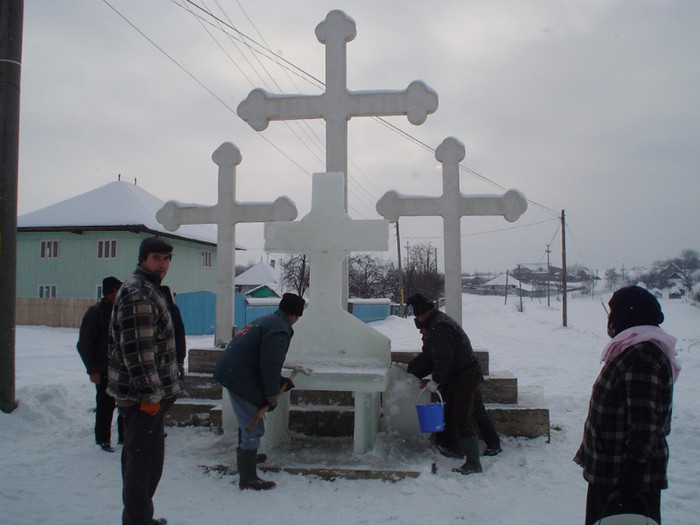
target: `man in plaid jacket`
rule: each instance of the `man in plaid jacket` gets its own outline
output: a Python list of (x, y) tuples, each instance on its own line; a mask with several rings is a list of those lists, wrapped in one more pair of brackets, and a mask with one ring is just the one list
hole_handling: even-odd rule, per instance
[(147, 525), (168, 523), (165, 519), (153, 520), (153, 498), (162, 474), (164, 458), (164, 414), (174, 401), (181, 389), (175, 345), (174, 332), (168, 301), (159, 287), (167, 272), (172, 258), (172, 244), (159, 237), (150, 237), (142, 241), (139, 252), (139, 263), (134, 273), (125, 280), (116, 299), (111, 322), (109, 377), (108, 393), (115, 398), (125, 425), (125, 437), (122, 456), (123, 500), (124, 507), (122, 517), (123, 525)]
[(653, 295), (641, 287), (633, 286), (617, 290), (609, 302), (608, 333), (613, 338), (603, 351), (602, 360), (604, 365), (593, 387), (582, 443), (573, 460), (583, 467), (583, 475), (588, 484), (585, 524), (591, 524), (606, 516), (626, 513), (643, 514), (660, 522), (660, 491), (668, 487), (667, 472), (669, 453), (666, 437), (670, 434), (673, 386), (680, 370), (675, 358), (675, 339), (657, 326), (665, 320), (659, 304)]

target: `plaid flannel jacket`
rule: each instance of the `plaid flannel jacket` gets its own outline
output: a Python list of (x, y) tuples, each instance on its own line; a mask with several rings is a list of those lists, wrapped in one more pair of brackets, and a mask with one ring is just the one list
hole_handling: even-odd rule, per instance
[(631, 347), (615, 358), (605, 364), (593, 386), (588, 415), (585, 423), (583, 441), (573, 460), (583, 467), (583, 476), (591, 484), (615, 485), (619, 483), (624, 463), (631, 460), (643, 464), (642, 491), (658, 490), (668, 488), (667, 469), (669, 453), (666, 437), (670, 432), (672, 407), (673, 381), (671, 366), (663, 352), (651, 343), (642, 343)]
[(173, 324), (167, 300), (159, 289), (160, 278), (138, 266), (136, 271), (125, 280), (115, 301), (111, 323), (109, 355), (108, 391), (117, 401), (120, 406), (128, 406), (145, 401), (153, 403), (175, 396), (181, 389), (178, 375)]

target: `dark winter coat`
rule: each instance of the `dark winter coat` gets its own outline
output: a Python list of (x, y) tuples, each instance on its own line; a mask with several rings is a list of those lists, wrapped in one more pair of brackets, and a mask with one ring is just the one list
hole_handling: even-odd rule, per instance
[(228, 345), (214, 370), (214, 379), (234, 394), (247, 400), (262, 408), (267, 403), (266, 398), (277, 395), (280, 389), (281, 371), (294, 332), (286, 314), (278, 309), (272, 314), (258, 318), (240, 330)]
[(432, 373), (432, 377), (435, 382), (442, 384), (457, 376), (462, 376), (476, 372), (481, 373), (480, 366), (472, 348), (469, 338), (459, 324), (446, 314), (435, 309), (431, 315), (425, 320), (428, 330), (423, 339), (423, 345), (421, 353), (409, 362), (407, 371), (417, 377), (422, 378)]
[(106, 373), (108, 368), (108, 348), (109, 328), (112, 309), (112, 304), (104, 298), (90, 307), (83, 316), (79, 332), (79, 338), (76, 346), (84, 364), (88, 375), (95, 373)]
[(146, 401), (152, 403), (177, 396), (181, 389), (176, 357), (174, 331), (168, 301), (159, 288), (161, 276), (138, 266), (133, 274), (126, 279), (120, 289), (115, 302), (111, 326), (109, 356), (108, 393), (116, 398), (118, 406), (127, 406)]
[(666, 437), (670, 432), (673, 388), (672, 370), (667, 358), (658, 347), (651, 343), (646, 342), (628, 348), (618, 356), (605, 364), (593, 386), (588, 414), (584, 427), (583, 441), (574, 459), (583, 469), (583, 476), (590, 484), (609, 485), (624, 485), (629, 472), (638, 472), (639, 479), (633, 481), (641, 484), (641, 491), (659, 490), (667, 488), (667, 467), (669, 452)]
[(170, 288), (167, 286), (161, 286), (160, 288), (167, 300), (169, 305), (174, 331), (176, 354), (178, 365), (183, 366), (186, 358), (186, 331), (179, 307), (178, 307), (173, 298)]

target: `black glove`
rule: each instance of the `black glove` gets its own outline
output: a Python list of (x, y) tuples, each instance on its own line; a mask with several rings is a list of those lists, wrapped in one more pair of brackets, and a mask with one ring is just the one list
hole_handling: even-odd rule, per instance
[(287, 377), (281, 377), (280, 382), (280, 386), (281, 390), (284, 386), (284, 391), (289, 391), (296, 387), (295, 386), (291, 379)]
[(267, 396), (266, 399), (269, 406), (268, 412), (272, 412), (276, 407), (278, 403), (277, 397), (275, 396)]
[(620, 480), (620, 486), (623, 496), (628, 497), (636, 497), (640, 496), (641, 492), (644, 473), (644, 464), (640, 462), (630, 459), (628, 459), (623, 462)]

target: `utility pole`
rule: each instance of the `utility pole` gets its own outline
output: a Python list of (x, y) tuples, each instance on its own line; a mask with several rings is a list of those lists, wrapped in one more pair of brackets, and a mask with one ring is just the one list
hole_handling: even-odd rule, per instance
[(397, 252), (398, 258), (398, 273), (399, 295), (400, 304), (399, 310), (399, 314), (402, 318), (405, 316), (404, 297), (403, 281), (402, 270), (401, 249), (400, 238), (399, 225), (399, 221), (397, 220), (395, 225), (396, 231)]
[(551, 251), (550, 249), (550, 245), (548, 244), (546, 249), (547, 259), (546, 285), (547, 293), (547, 303), (548, 307), (551, 306), (550, 299), (550, 255)]
[(19, 149), (19, 113), (24, 0), (0, 0), (0, 261), (0, 342), (0, 408), (3, 412), (10, 413), (16, 408), (15, 391), (15, 349), (17, 214), (18, 165)]
[(566, 229), (565, 210), (561, 210), (562, 248), (562, 317), (562, 322), (564, 327), (568, 327), (567, 320), (567, 278), (566, 255), (566, 238), (565, 233)]

